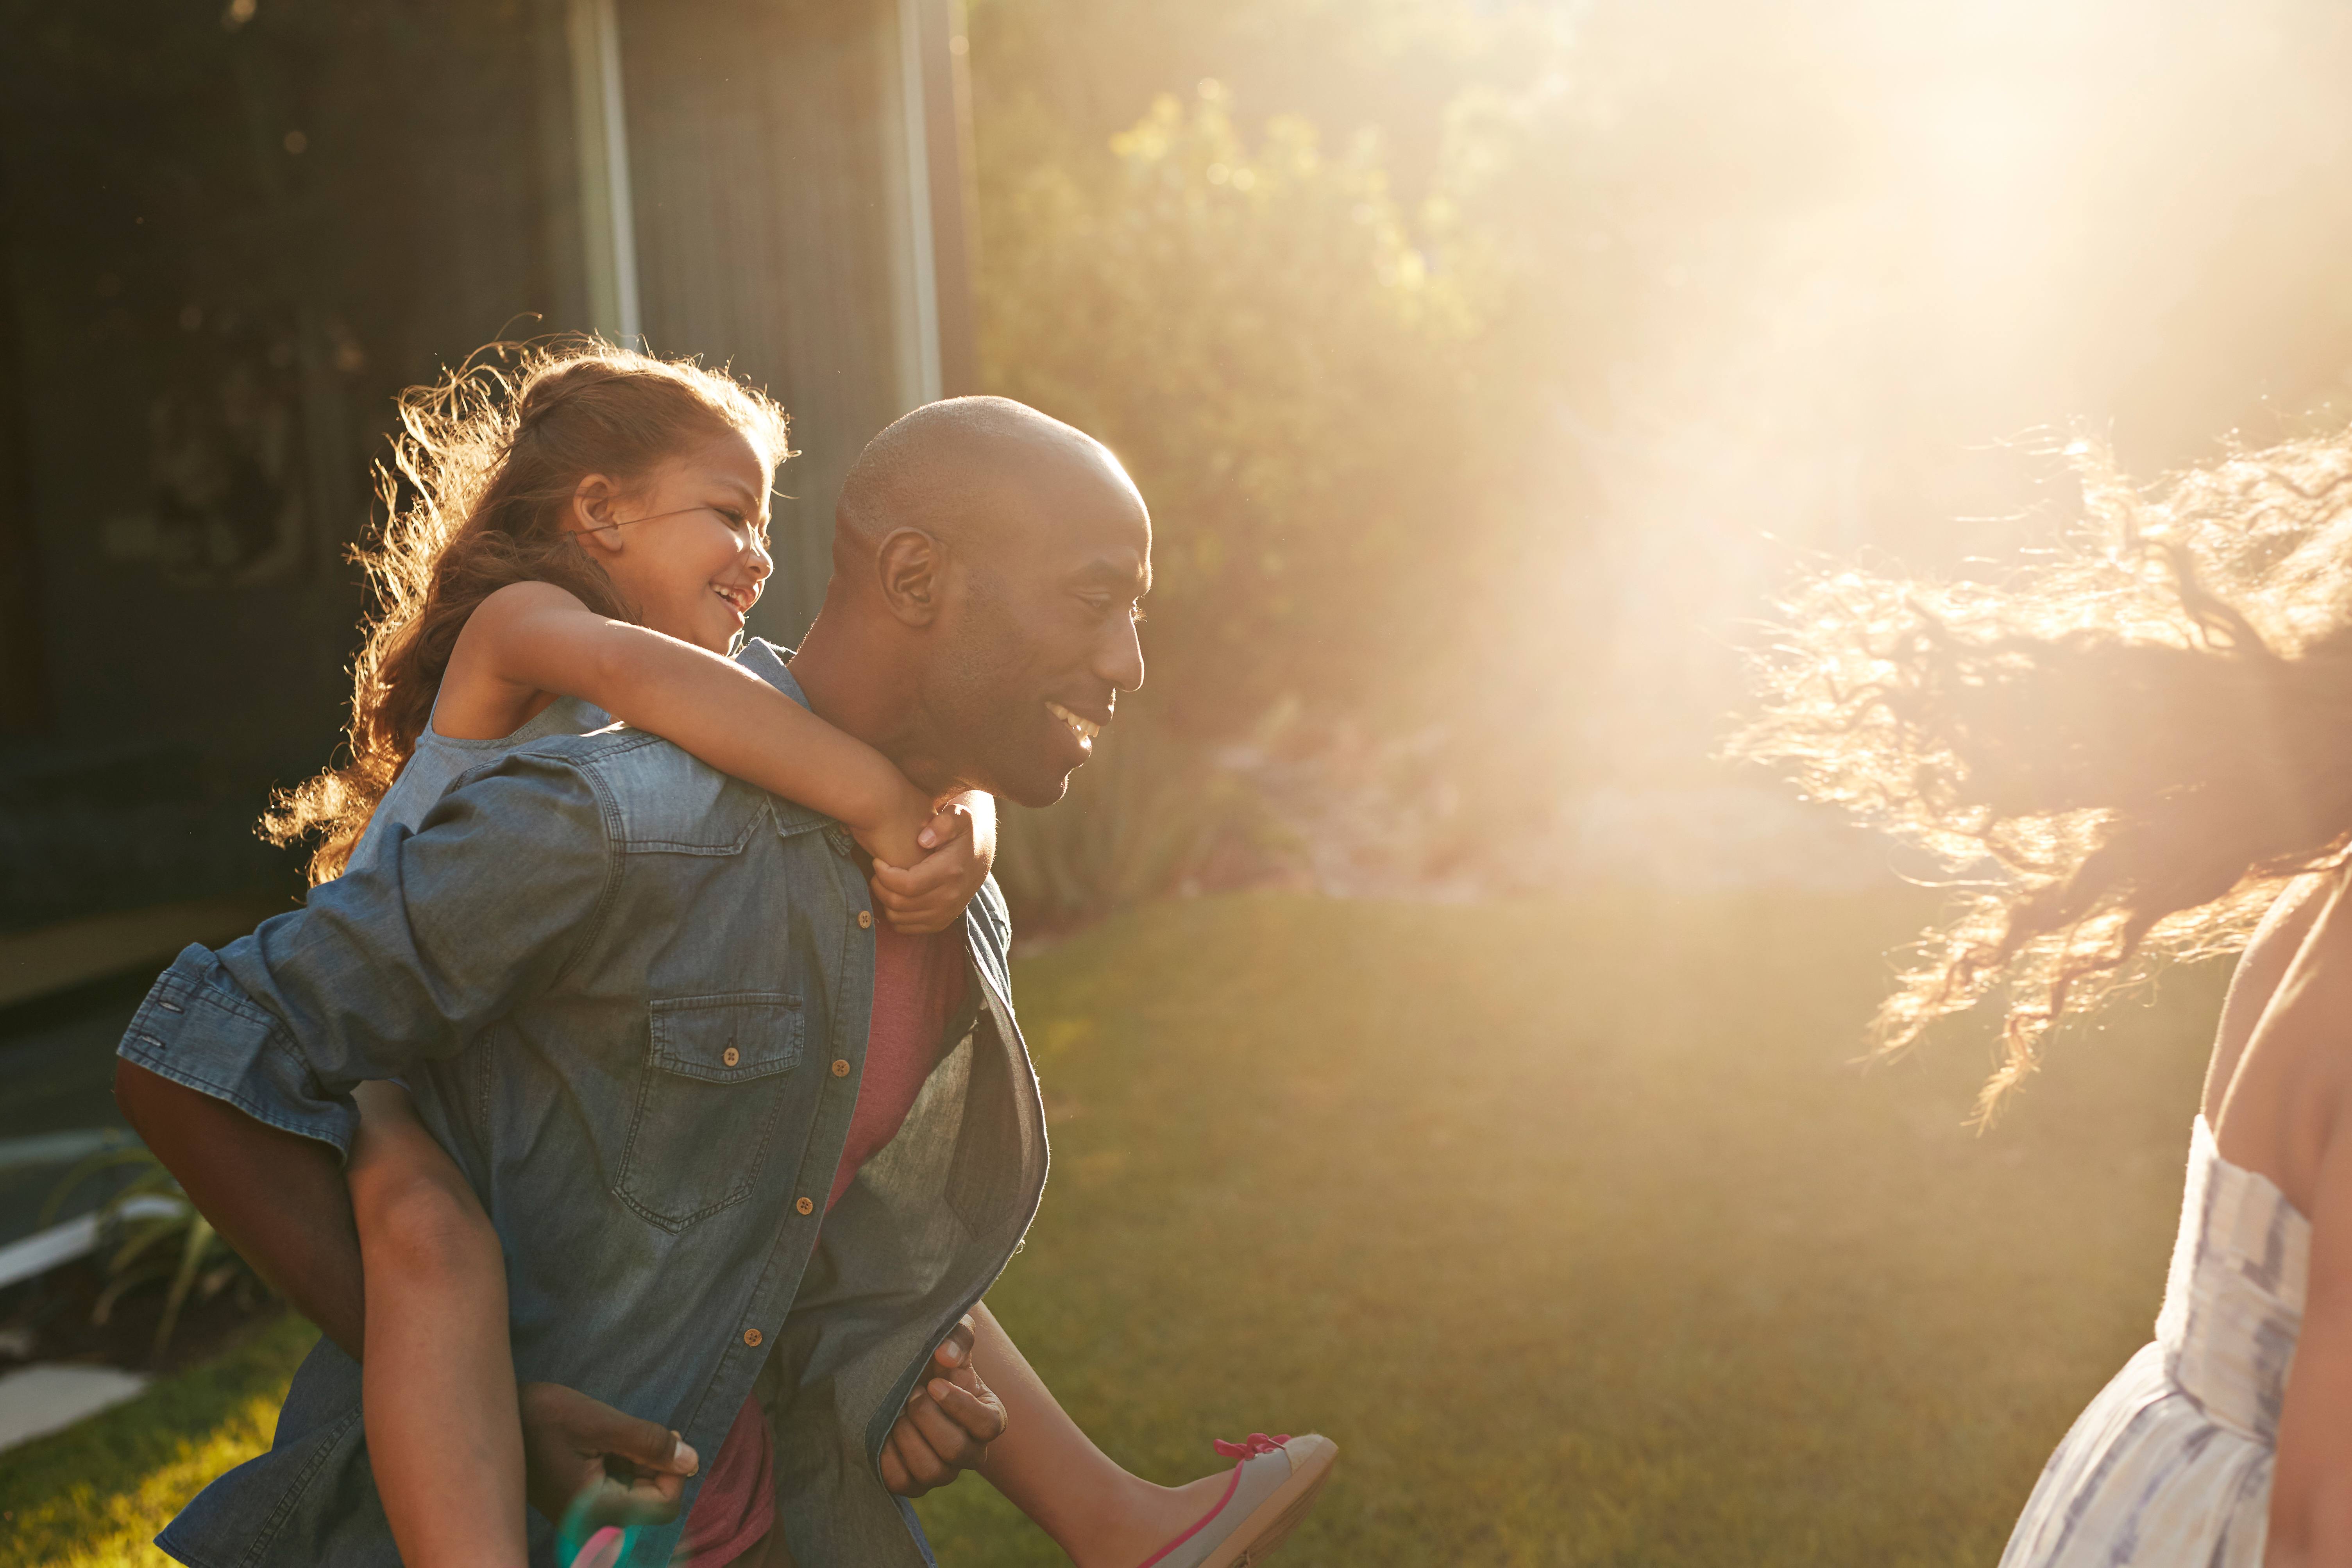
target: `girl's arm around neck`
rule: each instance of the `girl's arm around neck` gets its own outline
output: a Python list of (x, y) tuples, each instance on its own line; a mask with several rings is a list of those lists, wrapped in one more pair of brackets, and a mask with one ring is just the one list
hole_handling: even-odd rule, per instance
[(511, 584), (488, 596), (470, 618), (452, 655), (440, 700), (445, 710), (494, 723), (501, 711), (516, 715), (503, 734), (544, 705), (540, 694), (569, 696), (591, 702), (633, 726), (661, 736), (717, 769), (835, 817), (879, 860), (908, 867), (923, 856), (916, 837), (929, 819), (933, 804), (879, 752), (827, 723), (747, 669), (720, 655), (650, 629), (595, 615), (563, 589), (535, 582)]

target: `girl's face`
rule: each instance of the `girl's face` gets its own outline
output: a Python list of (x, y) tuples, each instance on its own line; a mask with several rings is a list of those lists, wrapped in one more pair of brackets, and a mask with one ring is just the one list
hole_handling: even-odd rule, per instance
[(623, 489), (601, 474), (587, 477), (575, 493), (571, 525), (651, 629), (723, 655), (730, 651), (773, 566), (768, 549), (770, 470), (751, 443), (739, 432), (729, 432), (657, 468), (641, 482)]

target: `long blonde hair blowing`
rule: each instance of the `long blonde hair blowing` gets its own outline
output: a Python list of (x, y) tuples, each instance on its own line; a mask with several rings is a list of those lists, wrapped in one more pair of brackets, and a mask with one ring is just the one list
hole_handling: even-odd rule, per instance
[(772, 399), (721, 373), (583, 339), (526, 345), (491, 344), (438, 383), (403, 393), (391, 456), (375, 468), (385, 521), (378, 535), (352, 552), (373, 594), (355, 664), (346, 760), (274, 798), (259, 831), (281, 847), (316, 837), (307, 870), (313, 884), (341, 875), (365, 825), (425, 730), (457, 636), (477, 605), (501, 586), (530, 579), (559, 585), (603, 616), (636, 618), (604, 571), (562, 524), (581, 479), (594, 472), (631, 485), (699, 441), (740, 431), (772, 468), (787, 458), (788, 417)]
[(2231, 455), (2143, 493), (2122, 481), (2104, 452), (2081, 441), (2070, 447), (2088, 514), (2071, 537), (1996, 584), (1924, 582), (1852, 570), (1819, 576), (1793, 597), (1778, 643), (1759, 654), (1762, 713), (1731, 745), (1732, 754), (1782, 766), (1810, 796), (1841, 805), (1934, 854), (1965, 890), (1951, 920), (1926, 935), (1875, 1022), (1881, 1049), (1900, 1049), (1934, 1021), (2002, 992), (2005, 1055), (1980, 1098), (1981, 1116), (2037, 1064), (2042, 1036), (2069, 1005), (2084, 1010), (2160, 961), (2235, 951), (2283, 879), (2341, 862), (2352, 842), (2352, 433)]

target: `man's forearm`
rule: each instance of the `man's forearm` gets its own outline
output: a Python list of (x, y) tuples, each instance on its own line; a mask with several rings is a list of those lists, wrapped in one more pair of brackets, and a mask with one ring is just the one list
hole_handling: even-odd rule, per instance
[(362, 1353), (364, 1310), (362, 1260), (346, 1180), (334, 1150), (323, 1142), (272, 1128), (222, 1100), (157, 1075), (128, 1060), (117, 1061), (114, 1094), (127, 1120), (180, 1184), (206, 1219), (293, 1307), (356, 1360)]

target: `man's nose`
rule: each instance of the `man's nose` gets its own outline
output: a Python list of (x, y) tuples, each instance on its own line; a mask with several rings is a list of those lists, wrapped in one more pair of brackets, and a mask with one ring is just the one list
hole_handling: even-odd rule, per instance
[(1095, 673), (1118, 690), (1131, 692), (1139, 689), (1144, 681), (1145, 668), (1136, 623), (1129, 619), (1108, 637), (1099, 655)]

